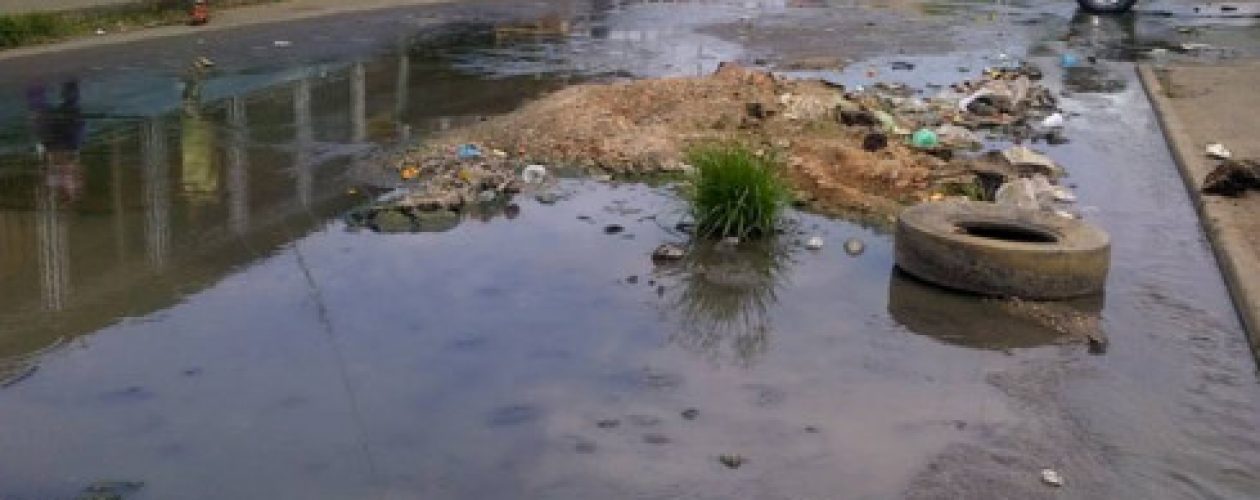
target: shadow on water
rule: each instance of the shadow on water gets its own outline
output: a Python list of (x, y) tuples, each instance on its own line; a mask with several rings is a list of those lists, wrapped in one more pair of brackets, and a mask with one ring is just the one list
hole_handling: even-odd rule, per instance
[[(0, 358), (12, 357), (101, 328), (122, 318), (141, 316), (170, 305), (327, 223), (329, 218), (361, 201), (346, 174), (357, 162), (370, 161), (373, 151), (511, 109), (524, 100), (561, 85), (555, 79), (526, 77), (486, 80), (450, 68), (444, 53), (457, 43), (484, 43), (484, 36), (453, 33), (448, 36), (418, 41), (367, 59), (294, 68), (263, 67), (231, 72), (191, 69), (181, 76), (132, 76), (131, 87), (107, 78), (25, 82), (20, 88), (8, 90), (0, 110), (0, 290)], [(464, 28), (489, 34), (489, 28)]]

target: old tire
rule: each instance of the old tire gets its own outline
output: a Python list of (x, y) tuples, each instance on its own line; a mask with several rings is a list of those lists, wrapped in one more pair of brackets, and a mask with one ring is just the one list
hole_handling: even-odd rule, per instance
[(919, 279), (941, 286), (985, 295), (1046, 300), (1071, 298), (1100, 293), (1104, 288), (1110, 261), (1110, 242), (1106, 232), (1084, 222), (1039, 211), (1019, 210), (989, 203), (970, 202), (925, 203), (908, 209), (899, 218), (895, 235), (895, 260), (898, 267)]
[(1137, 0), (1077, 0), (1081, 9), (1091, 13), (1102, 14), (1116, 14), (1125, 12), (1132, 8)]

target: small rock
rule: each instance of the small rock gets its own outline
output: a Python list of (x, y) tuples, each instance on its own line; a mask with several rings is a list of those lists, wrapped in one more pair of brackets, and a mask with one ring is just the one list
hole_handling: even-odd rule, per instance
[(681, 414), (682, 418), (686, 420), (695, 420), (699, 415), (699, 410), (695, 408), (689, 408), (682, 411)]
[(912, 63), (904, 61), (895, 61), (891, 63), (891, 69), (897, 71), (909, 71), (914, 69), (915, 65)]
[(849, 238), (844, 244), (844, 249), (847, 254), (851, 256), (858, 256), (864, 253), (865, 247), (864, 243), (859, 238)]
[(679, 245), (666, 243), (659, 246), (655, 249), (652, 255), (652, 260), (658, 263), (676, 261), (684, 258), (687, 254), (687, 250)]
[(547, 177), (547, 171), (545, 167), (541, 165), (529, 165), (523, 169), (521, 177), (524, 182), (531, 184), (536, 184), (541, 182)]
[(824, 239), (818, 236), (815, 236), (808, 239), (805, 245), (807, 249), (812, 250), (819, 250), (823, 248), (824, 244)]
[(1226, 160), (1232, 157), (1231, 151), (1222, 144), (1218, 143), (1211, 143), (1206, 148), (1206, 154), (1210, 157), (1217, 159)]
[(559, 196), (557, 194), (549, 192), (545, 192), (543, 193), (539, 193), (534, 197), (538, 202), (546, 205), (550, 205), (555, 204), (559, 200)]
[(1052, 469), (1041, 469), (1040, 475), (1043, 483), (1055, 487), (1062, 487), (1064, 484), (1064, 480), (1060, 473)]
[(731, 469), (736, 469), (742, 466), (747, 461), (742, 456), (731, 454), (723, 454), (718, 457), (718, 461), (723, 465)]
[(626, 229), (622, 226), (617, 224), (612, 224), (605, 226), (604, 231), (605, 234), (613, 235), (622, 233)]

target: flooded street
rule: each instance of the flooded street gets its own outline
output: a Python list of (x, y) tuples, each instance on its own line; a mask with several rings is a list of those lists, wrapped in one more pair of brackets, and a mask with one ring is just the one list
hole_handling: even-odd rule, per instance
[[(125, 486), (127, 499), (570, 498), (815, 499), (956, 498), (1255, 498), (1260, 489), (1260, 398), (1256, 363), (1132, 63), (1190, 40), (1228, 48), (1171, 56), (1225, 58), (1260, 51), (1258, 20), (1194, 17), (1191, 2), (1151, 2), (1134, 16), (1100, 19), (1075, 12), (1075, 3), (778, 1), (643, 2), (590, 0), (529, 5), (497, 2), (355, 14), (337, 27), (329, 20), (243, 29), (215, 40), (164, 40), (0, 64), (0, 381), (0, 500), (71, 499), (103, 480)], [(561, 178), (555, 205), (526, 196), (430, 232), (384, 234), (350, 228), (342, 216), (381, 192), (381, 182), (358, 175), (376, 154), (488, 116), (576, 82), (710, 73), (723, 60), (738, 60), (850, 85), (899, 80), (920, 88), (973, 76), (1005, 56), (1037, 62), (1070, 113), (1066, 144), (1040, 147), (1065, 166), (1085, 217), (1111, 233), (1113, 260), (1106, 296), (1076, 307), (1100, 324), (1109, 341), (1102, 351), (1066, 338), (1000, 302), (936, 290), (893, 269), (892, 237), (882, 228), (792, 211), (793, 232), (774, 245), (702, 248), (686, 263), (656, 266), (649, 257), (660, 243), (686, 241), (676, 227), (686, 213), (675, 183)], [(845, 60), (843, 69), (793, 64), (825, 55)], [(1062, 472), (1067, 485), (1051, 489), (1037, 475), (1045, 467)], [(1084, 68), (1059, 68), (1064, 52), (1098, 60)], [(186, 66), (204, 53), (218, 64), (200, 77)], [(793, 240), (819, 234), (827, 245), (811, 252)], [(860, 254), (843, 248), (854, 237), (865, 245)], [(913, 63), (914, 71), (892, 71), (893, 61)], [(517, 35), (523, 19), (539, 33)]]

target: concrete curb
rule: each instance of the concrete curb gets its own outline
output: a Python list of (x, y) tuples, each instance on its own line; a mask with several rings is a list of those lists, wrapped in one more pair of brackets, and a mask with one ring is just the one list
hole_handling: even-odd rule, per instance
[(1221, 210), (1221, 205), (1211, 202), (1201, 191), (1202, 179), (1207, 174), (1200, 145), (1192, 139), (1185, 124), (1176, 112), (1155, 69), (1142, 63), (1137, 68), (1140, 79), (1157, 115), (1173, 156), (1201, 220), (1243, 326), (1248, 334), (1253, 353), (1260, 357), (1260, 273), (1245, 273), (1245, 269), (1260, 270), (1260, 256), (1253, 253), (1244, 236), (1240, 225), (1233, 223), (1236, 213)]

